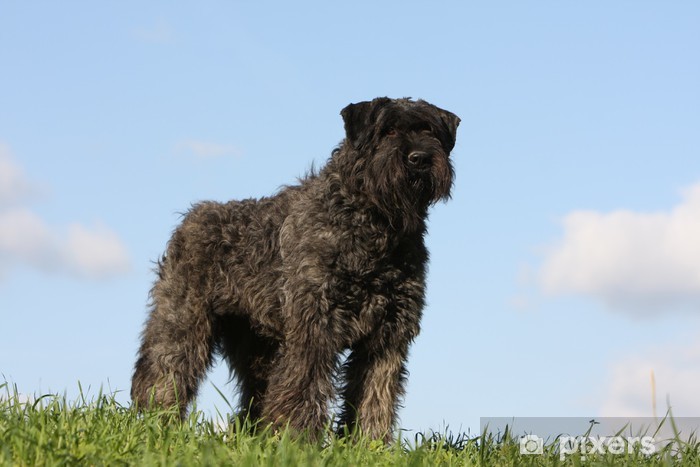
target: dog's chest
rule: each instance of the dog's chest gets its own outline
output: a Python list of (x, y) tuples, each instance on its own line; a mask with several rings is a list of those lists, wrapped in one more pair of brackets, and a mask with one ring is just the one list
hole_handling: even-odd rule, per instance
[(355, 242), (353, 249), (348, 249), (338, 257), (329, 289), (329, 296), (331, 308), (336, 317), (342, 320), (345, 328), (351, 331), (348, 335), (349, 344), (370, 334), (386, 322), (391, 321), (401, 303), (405, 302), (405, 283), (410, 274), (409, 269), (401, 257), (397, 255), (396, 245), (391, 245), (388, 237), (378, 236), (371, 241)]
[(342, 322), (342, 327), (349, 331), (347, 337), (350, 344), (370, 334), (381, 326), (392, 312), (397, 299), (397, 291), (394, 285), (389, 283), (379, 284), (377, 280), (370, 280), (366, 277), (344, 275), (334, 281), (334, 285), (329, 293), (330, 311), (334, 317)]

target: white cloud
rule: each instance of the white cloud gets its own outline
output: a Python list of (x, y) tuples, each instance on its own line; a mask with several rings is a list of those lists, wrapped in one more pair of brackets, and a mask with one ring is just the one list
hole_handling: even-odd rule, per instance
[[(124, 273), (129, 270), (129, 258), (127, 250), (117, 235), (105, 226), (99, 225), (90, 228), (77, 224), (61, 227), (50, 226), (33, 211), (25, 207), (9, 207), (0, 203), (0, 271), (5, 275), (12, 265), (25, 264), (45, 272), (67, 274), (80, 277), (100, 279)], [(0, 200), (19, 200), (28, 184), (11, 157), (10, 150), (0, 144), (0, 181), (16, 181), (11, 185), (3, 185)]]
[(668, 408), (667, 401), (670, 401), (672, 411), (674, 416), (700, 417), (700, 400), (697, 396), (700, 390), (700, 340), (696, 340), (694, 344), (658, 347), (649, 352), (624, 358), (611, 364), (609, 380), (605, 388), (605, 394), (601, 404), (601, 415), (608, 417), (649, 417), (654, 415), (653, 411), (651, 375), (654, 371), (656, 416), (664, 416)]
[(45, 270), (53, 270), (59, 261), (58, 247), (47, 226), (38, 216), (27, 209), (21, 208), (16, 208), (11, 210), (0, 211), (0, 258), (3, 258), (3, 263), (11, 261), (22, 261)]
[(669, 212), (650, 213), (626, 211), (603, 213), (592, 211), (578, 211), (570, 213), (563, 219), (564, 237), (559, 243), (550, 247), (539, 276), (540, 283), (545, 291), (552, 294), (573, 293), (589, 296), (602, 301), (614, 309), (641, 314), (647, 314), (675, 309), (689, 309), (700, 311), (700, 217), (700, 182), (683, 192), (683, 200)]
[(80, 277), (100, 279), (125, 273), (129, 268), (129, 258), (125, 247), (115, 233), (101, 225), (89, 229), (79, 224), (73, 224), (63, 229), (52, 229), (34, 213), (24, 207), (0, 212), (0, 262), (5, 268), (12, 263), (23, 263), (46, 272), (57, 273), (66, 273)]
[(89, 277), (102, 278), (124, 273), (129, 269), (128, 252), (116, 234), (103, 225), (98, 225), (91, 229), (78, 224), (74, 224), (69, 227), (66, 241), (62, 246), (66, 263), (72, 271), (80, 275)]
[(0, 142), (0, 207), (5, 205), (14, 204), (25, 198), (35, 190), (26, 178), (22, 170), (14, 163), (10, 149), (6, 144)]
[(180, 152), (184, 152), (199, 158), (209, 158), (225, 156), (238, 156), (240, 153), (236, 147), (230, 145), (226, 145), (210, 142), (195, 140), (186, 140), (177, 144), (176, 149)]

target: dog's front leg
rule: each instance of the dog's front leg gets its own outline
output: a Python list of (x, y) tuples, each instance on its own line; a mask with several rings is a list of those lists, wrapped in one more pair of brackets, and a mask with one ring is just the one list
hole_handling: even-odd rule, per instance
[(328, 308), (327, 301), (320, 295), (317, 286), (313, 292), (305, 284), (289, 284), (287, 299), (283, 311), (285, 318), (285, 338), (275, 365), (271, 370), (268, 387), (264, 400), (263, 419), (277, 427), (289, 426), (297, 432), (307, 431), (312, 438), (317, 438), (328, 421), (328, 406), (333, 394), (333, 375), (337, 365), (339, 345)]
[(421, 281), (410, 281), (404, 284), (406, 291), (402, 294), (388, 297), (383, 301), (387, 306), (385, 319), (369, 334), (354, 344), (343, 368), (344, 386), (342, 390), (343, 406), (340, 418), (339, 434), (343, 435), (346, 430), (352, 432), (359, 428), (362, 434), (389, 442), (392, 438), (397, 419), (397, 413), (401, 399), (404, 394), (407, 375), (406, 364), (410, 345), (419, 332), (423, 303), (423, 286)]
[(392, 440), (400, 400), (404, 393), (407, 374), (405, 363), (407, 358), (409, 344), (411, 337), (407, 337), (386, 345), (377, 346), (377, 341), (365, 340), (354, 346), (344, 366), (345, 386), (343, 390), (344, 403), (340, 419), (339, 434), (343, 435), (346, 429), (352, 432), (359, 427), (362, 434), (375, 439), (381, 439), (387, 442)]

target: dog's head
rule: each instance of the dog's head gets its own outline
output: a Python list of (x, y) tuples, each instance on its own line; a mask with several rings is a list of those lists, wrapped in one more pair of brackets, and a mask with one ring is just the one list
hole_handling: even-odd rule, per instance
[(421, 100), (378, 98), (373, 100), (349, 105), (341, 111), (346, 131), (345, 149), (354, 154), (348, 171), (345, 175), (391, 219), (400, 221), (403, 227), (415, 227), (425, 215), (430, 204), (449, 198), (454, 176), (450, 153), (455, 145), (457, 128), (461, 119), (452, 113)]

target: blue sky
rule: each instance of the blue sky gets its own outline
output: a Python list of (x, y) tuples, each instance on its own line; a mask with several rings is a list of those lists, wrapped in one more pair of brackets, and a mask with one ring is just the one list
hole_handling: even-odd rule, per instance
[[(422, 332), (412, 348), (408, 391), (401, 414), (402, 426), (412, 430), (443, 427), (475, 431), (481, 416), (652, 416), (650, 372), (655, 373), (658, 412), (664, 412), (668, 395), (676, 415), (700, 416), (700, 167), (700, 3), (659, 1), (573, 2), (275, 2), (1, 2), (0, 11), (0, 373), (26, 394), (54, 391), (76, 394), (78, 386), (112, 388), (125, 403), (152, 276), (151, 262), (161, 254), (180, 213), (196, 200), (256, 197), (272, 193), (327, 158), (344, 136), (339, 111), (347, 104), (379, 96), (423, 98), (462, 117), (454, 159), (457, 176), (453, 199), (432, 209), (428, 242), (431, 253), (428, 300)], [(223, 364), (218, 366), (204, 385), (199, 405), (227, 409), (211, 385), (231, 391)]]

